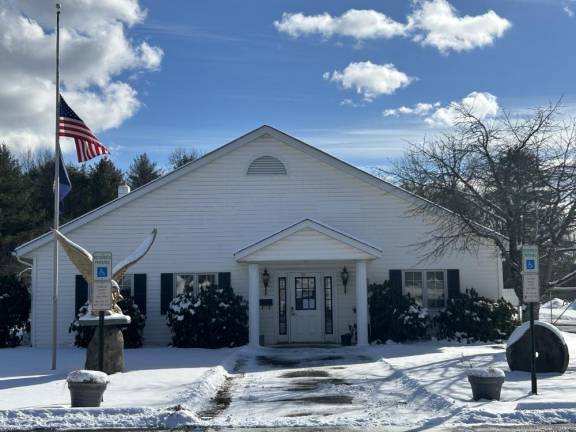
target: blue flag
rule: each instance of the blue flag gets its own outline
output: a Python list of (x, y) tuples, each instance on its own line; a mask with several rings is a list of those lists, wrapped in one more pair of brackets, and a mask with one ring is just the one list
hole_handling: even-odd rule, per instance
[(72, 188), (71, 182), (68, 174), (63, 160), (61, 151), (60, 150), (59, 176), (59, 191), (60, 213), (62, 210), (62, 201), (71, 190)]

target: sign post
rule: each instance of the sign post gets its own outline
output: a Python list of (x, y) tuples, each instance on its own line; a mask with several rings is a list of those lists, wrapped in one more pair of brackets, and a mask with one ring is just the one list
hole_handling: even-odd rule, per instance
[(92, 309), (93, 313), (98, 312), (99, 316), (99, 325), (98, 323), (99, 339), (98, 365), (99, 371), (103, 371), (104, 337), (104, 321), (105, 311), (111, 310), (112, 306), (112, 287), (111, 283), (112, 263), (112, 252), (93, 252), (93, 276), (92, 299)]
[(530, 318), (531, 361), (531, 376), (532, 394), (537, 394), (536, 359), (535, 337), (534, 328), (534, 305), (539, 303), (540, 299), (539, 284), (539, 264), (538, 247), (534, 245), (526, 245), (522, 247), (522, 265), (523, 287), (523, 302), (529, 304)]

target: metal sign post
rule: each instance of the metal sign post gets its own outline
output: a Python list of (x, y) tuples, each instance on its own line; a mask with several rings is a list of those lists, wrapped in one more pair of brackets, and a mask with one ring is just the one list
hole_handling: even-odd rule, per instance
[(99, 325), (98, 323), (99, 339), (98, 365), (99, 371), (103, 371), (104, 337), (104, 321), (105, 311), (111, 310), (112, 306), (112, 287), (111, 283), (112, 263), (112, 252), (93, 252), (93, 273), (92, 302), (92, 313), (99, 312)]
[(539, 284), (539, 266), (538, 247), (533, 245), (525, 245), (522, 249), (522, 265), (523, 287), (523, 302), (529, 304), (530, 318), (531, 361), (531, 378), (532, 394), (537, 394), (536, 359), (535, 334), (534, 331), (534, 305), (539, 303), (540, 299)]

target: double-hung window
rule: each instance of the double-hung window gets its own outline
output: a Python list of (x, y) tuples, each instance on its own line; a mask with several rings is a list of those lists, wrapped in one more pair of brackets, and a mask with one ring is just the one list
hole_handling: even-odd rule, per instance
[(446, 272), (443, 270), (411, 270), (403, 272), (403, 293), (408, 294), (421, 306), (431, 309), (440, 309), (445, 307), (447, 295)]
[(174, 281), (175, 296), (186, 292), (190, 292), (197, 294), (200, 289), (204, 289), (216, 285), (217, 281), (217, 273), (181, 273), (175, 274)]

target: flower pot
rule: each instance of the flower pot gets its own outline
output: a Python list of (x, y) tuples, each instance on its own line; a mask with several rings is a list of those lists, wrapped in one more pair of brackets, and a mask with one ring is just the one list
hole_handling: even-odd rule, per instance
[(501, 389), (505, 379), (504, 377), (492, 377), (468, 375), (468, 379), (472, 387), (473, 399), (476, 401), (480, 399), (493, 400), (500, 400)]
[(350, 346), (352, 343), (352, 335), (349, 333), (341, 335), (341, 345), (346, 346)]
[(71, 382), (69, 380), (68, 385), (71, 397), (71, 407), (99, 407), (103, 399), (103, 395), (108, 383)]

